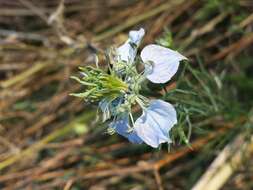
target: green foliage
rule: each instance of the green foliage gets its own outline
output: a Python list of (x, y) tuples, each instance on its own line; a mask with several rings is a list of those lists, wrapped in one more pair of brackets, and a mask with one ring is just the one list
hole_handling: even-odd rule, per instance
[(82, 135), (87, 133), (88, 131), (87, 125), (86, 125), (82, 123), (76, 123), (76, 125), (75, 123), (73, 127), (75, 132), (77, 135)]
[[(163, 97), (170, 102), (175, 102), (178, 114), (178, 127), (173, 128), (172, 136), (176, 142), (179, 137), (179, 141), (189, 145), (190, 139), (192, 133), (206, 134), (209, 132), (207, 127), (206, 129), (200, 127), (206, 124), (201, 122), (209, 119), (207, 118), (213, 118), (220, 115), (224, 115), (227, 110), (227, 108), (231, 106), (231, 102), (227, 98), (227, 94), (224, 86), (222, 86), (224, 82), (224, 78), (222, 74), (220, 75), (208, 72), (203, 66), (199, 60), (199, 67), (194, 68), (189, 64), (185, 64), (181, 75), (177, 84), (177, 88), (170, 91)], [(238, 105), (235, 104), (235, 110)]]
[(16, 102), (13, 107), (15, 110), (23, 110), (27, 111), (32, 112), (36, 110), (36, 106), (35, 106), (34, 102), (33, 102), (30, 100), (21, 100), (23, 101)]
[(80, 67), (81, 73), (83, 76), (80, 80), (78, 77), (72, 76), (71, 78), (75, 80), (86, 87), (85, 92), (79, 93), (73, 93), (70, 95), (82, 98), (84, 98), (84, 100), (93, 102), (94, 101), (99, 101), (103, 99), (107, 99), (108, 101), (112, 101), (128, 90), (128, 87), (126, 83), (122, 81), (122, 80), (112, 73), (113, 74), (108, 74), (102, 70), (98, 68), (88, 67)]
[(201, 10), (201, 11), (198, 12), (197, 17), (198, 20), (204, 21), (214, 14), (221, 13), (225, 11), (232, 11), (237, 9), (239, 5), (239, 1), (235, 0), (203, 0), (203, 6)]
[(155, 41), (160, 45), (168, 48), (172, 48), (173, 46), (172, 32), (167, 28), (165, 28), (164, 31), (163, 35)]

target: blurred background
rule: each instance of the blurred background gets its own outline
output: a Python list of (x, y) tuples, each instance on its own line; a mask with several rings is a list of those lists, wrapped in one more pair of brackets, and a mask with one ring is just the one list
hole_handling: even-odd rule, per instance
[[(107, 189), (118, 190), (163, 190), (176, 189), (213, 190), (220, 189), (227, 190), (238, 189), (253, 190), (252, 127), (253, 120), (253, 0), (91, 0), (42, 0), (0, 0), (0, 189), (26, 189), (103, 190)], [(106, 125), (96, 120), (96, 105), (87, 104), (82, 100), (68, 95), (73, 92), (80, 92), (82, 87), (74, 81), (70, 80), (70, 76), (78, 74), (78, 66), (94, 65), (94, 53), (98, 54), (101, 65), (105, 67), (103, 53), (108, 48), (112, 46), (117, 47), (127, 39), (129, 30), (145, 28), (146, 32), (141, 48), (148, 43), (156, 43), (177, 50), (190, 59), (188, 63), (181, 64), (180, 71), (173, 81), (163, 86), (148, 85), (147, 96), (160, 97), (173, 103), (177, 108), (179, 123), (171, 132), (174, 142), (169, 148), (165, 145), (158, 149), (153, 149), (145, 145), (134, 145), (118, 135), (109, 136), (106, 132)]]

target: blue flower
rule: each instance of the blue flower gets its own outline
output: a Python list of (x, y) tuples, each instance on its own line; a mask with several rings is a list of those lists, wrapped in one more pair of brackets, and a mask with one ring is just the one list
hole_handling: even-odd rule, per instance
[(116, 131), (119, 134), (127, 138), (130, 142), (139, 144), (143, 142), (152, 147), (156, 148), (162, 143), (166, 142), (171, 144), (171, 140), (169, 136), (169, 132), (174, 125), (177, 124), (177, 118), (176, 111), (171, 104), (161, 100), (153, 100), (148, 108), (144, 110), (142, 114), (135, 122), (133, 128), (130, 127), (128, 117), (126, 114), (122, 119), (118, 119), (108, 125)]
[[(149, 100), (140, 93), (142, 82), (147, 79), (154, 83), (164, 83), (170, 80), (175, 74), (179, 68), (180, 60), (188, 59), (176, 51), (158, 45), (152, 44), (145, 46), (139, 56), (137, 50), (145, 33), (144, 29), (141, 28), (140, 30), (130, 31), (128, 40), (113, 52), (108, 57), (116, 56), (109, 60), (109, 64), (113, 64), (109, 74), (98, 68), (89, 67), (81, 68), (83, 75), (81, 79), (74, 77), (73, 78), (86, 87), (86, 91), (74, 95), (83, 98), (88, 101), (94, 102), (95, 101), (99, 102), (98, 106), (103, 114), (103, 122), (112, 118), (113, 121), (109, 124), (108, 132), (115, 132), (127, 138), (130, 142), (139, 144), (143, 142), (152, 147), (156, 148), (162, 143), (172, 143), (169, 134), (171, 129), (177, 122), (177, 116), (176, 111), (171, 104), (162, 100)], [(131, 111), (134, 104), (138, 104), (142, 109), (142, 115), (134, 121)], [(140, 63), (144, 65), (144, 71), (139, 73), (136, 65)]]
[(113, 129), (119, 134), (127, 138), (130, 142), (138, 144), (141, 144), (143, 141), (137, 134), (129, 125), (129, 123), (128, 114), (125, 114), (122, 118), (118, 119), (117, 120), (110, 123), (109, 126), (109, 127)]
[[(171, 79), (177, 71), (179, 67), (180, 60), (187, 60), (187, 58), (176, 51), (154, 44), (151, 44), (144, 47), (140, 55), (143, 62), (144, 62), (147, 79), (154, 83), (165, 83)], [(117, 49), (117, 53), (119, 57), (119, 60), (124, 61), (131, 64), (133, 63), (136, 56), (137, 51), (137, 47), (138, 47), (145, 33), (144, 29), (141, 29), (137, 31), (129, 31), (129, 39), (122, 45)]]
[(134, 126), (134, 130), (139, 137), (147, 144), (155, 148), (157, 148), (160, 144), (166, 142), (171, 144), (171, 140), (169, 136), (169, 132), (174, 125), (177, 124), (177, 116), (176, 111), (172, 105), (171, 104), (161, 100), (154, 100), (152, 101), (151, 101), (149, 106), (147, 109), (143, 110), (143, 114), (136, 120)]
[[(127, 138), (132, 142), (137, 142), (139, 143), (143, 141), (147, 144), (155, 148), (159, 146), (159, 144), (166, 142), (171, 144), (171, 140), (169, 136), (169, 132), (174, 125), (177, 124), (177, 116), (176, 111), (171, 104), (161, 100), (153, 100), (146, 109), (144, 109), (142, 114), (135, 122), (132, 130), (130, 132), (127, 126), (129, 126), (128, 119), (118, 120), (112, 124), (115, 128), (117, 133)], [(145, 67), (145, 77), (149, 80), (154, 83), (164, 83), (170, 80), (174, 76), (178, 69), (180, 61), (186, 59), (188, 59), (176, 51), (154, 44), (150, 44), (143, 48), (140, 55)], [(138, 30), (140, 31), (130, 31), (129, 38), (123, 45), (118, 48), (118, 54), (120, 59), (128, 63), (133, 64), (137, 52), (137, 48), (143, 37), (145, 33), (143, 29)], [(133, 46), (134, 43), (137, 46)]]
[(181, 60), (188, 59), (176, 51), (157, 45), (153, 44), (150, 44), (143, 48), (141, 52), (141, 57), (144, 63), (151, 62), (152, 67), (150, 71), (150, 66), (149, 64), (145, 64), (145, 69), (148, 71), (146, 76), (151, 82), (156, 83), (164, 83), (170, 80), (178, 70), (179, 64)]

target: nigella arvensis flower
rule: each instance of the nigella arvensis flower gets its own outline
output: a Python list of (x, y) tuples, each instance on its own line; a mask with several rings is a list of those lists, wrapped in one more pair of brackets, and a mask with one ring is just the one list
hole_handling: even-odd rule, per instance
[[(137, 50), (145, 33), (144, 28), (137, 31), (130, 31), (128, 40), (124, 44), (110, 52), (108, 57), (110, 74), (98, 68), (88, 67), (80, 68), (83, 78), (71, 77), (87, 87), (85, 92), (71, 95), (81, 97), (88, 101), (95, 101), (99, 102), (99, 107), (103, 114), (103, 121), (111, 119), (108, 129), (108, 133), (117, 133), (127, 138), (130, 142), (139, 144), (144, 142), (153, 147), (157, 147), (163, 142), (171, 143), (169, 133), (171, 129), (177, 122), (177, 116), (176, 111), (171, 104), (162, 100), (150, 100), (140, 94), (141, 85), (146, 78), (154, 83), (164, 83), (170, 80), (177, 71), (181, 60), (188, 59), (176, 51), (154, 44), (145, 46), (138, 57)], [(142, 108), (142, 115), (135, 120), (132, 114), (132, 107), (137, 104)], [(137, 69), (137, 64), (143, 64), (145, 69), (139, 73)]]

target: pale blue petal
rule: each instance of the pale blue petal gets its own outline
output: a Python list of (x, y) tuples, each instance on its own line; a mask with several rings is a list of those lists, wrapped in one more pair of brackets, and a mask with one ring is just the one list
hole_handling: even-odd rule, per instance
[[(144, 63), (147, 62), (152, 62), (152, 71), (147, 73), (147, 77), (151, 82), (156, 83), (164, 83), (170, 80), (174, 75), (177, 71), (179, 66), (179, 62), (182, 60), (188, 59), (176, 51), (157, 45), (153, 44), (150, 45), (148, 45), (142, 50), (141, 55), (141, 57)], [(150, 66), (148, 64), (145, 66), (147, 70), (150, 70)]]
[(129, 37), (127, 41), (117, 49), (117, 55), (119, 56), (119, 60), (121, 60), (129, 63), (133, 63), (134, 60), (137, 52), (137, 49), (142, 39), (145, 34), (145, 32), (143, 28), (139, 29), (141, 30), (135, 31), (130, 31), (129, 33)]
[(104, 99), (100, 101), (98, 105), (98, 106), (101, 110), (103, 119), (101, 120), (105, 121), (111, 117), (110, 109), (109, 106), (110, 108), (110, 103), (105, 99)]
[(130, 42), (136, 44), (134, 45), (139, 46), (141, 41), (145, 34), (145, 30), (142, 28), (137, 31), (130, 31), (129, 34), (129, 38)]
[(117, 49), (117, 55), (119, 56), (119, 60), (121, 60), (127, 62), (133, 63), (134, 59), (135, 59), (136, 53), (137, 51), (135, 47), (132, 47), (130, 43), (129, 42), (128, 40), (127, 42), (126, 42)]
[(98, 107), (102, 110), (100, 111), (104, 112), (108, 109), (109, 105), (109, 102), (105, 100), (107, 99), (103, 99), (99, 102)]
[(129, 141), (133, 143), (140, 144), (143, 142), (138, 136), (135, 131), (130, 131), (129, 132), (130, 128), (128, 121), (128, 116), (127, 116), (120, 119), (119, 119), (115, 121), (110, 124), (110, 127), (114, 128), (117, 133), (127, 138), (128, 138)]
[(150, 102), (150, 106), (145, 110), (144, 110), (142, 115), (136, 120), (134, 129), (139, 137), (147, 144), (155, 148), (156, 148), (162, 143), (166, 142), (170, 143), (171, 139), (169, 137), (169, 132), (171, 129), (177, 122), (176, 110), (174, 108), (171, 104), (161, 100), (154, 100)]

